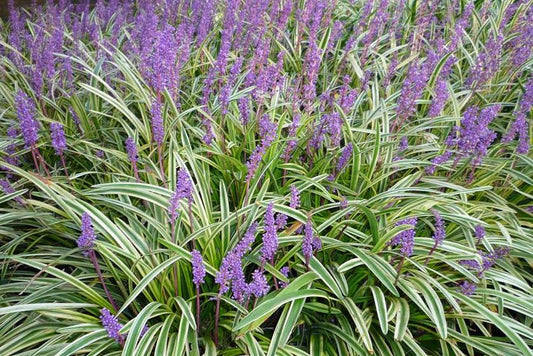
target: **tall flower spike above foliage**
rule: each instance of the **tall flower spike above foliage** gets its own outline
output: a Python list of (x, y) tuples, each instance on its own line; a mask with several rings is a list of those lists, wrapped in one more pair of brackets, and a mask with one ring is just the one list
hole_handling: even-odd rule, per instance
[(114, 339), (120, 343), (123, 341), (123, 337), (120, 333), (120, 329), (124, 326), (119, 323), (117, 317), (111, 314), (109, 310), (105, 308), (100, 310), (101, 314), (100, 319), (104, 328), (107, 332), (109, 337)]
[(298, 189), (295, 185), (291, 185), (290, 188), (291, 192), (291, 196), (289, 206), (294, 209), (297, 209), (300, 205), (300, 193)]
[(446, 236), (445, 225), (444, 227), (444, 222), (438, 211), (433, 209), (432, 211), (435, 219), (435, 231), (433, 235), (433, 239), (434, 239), (436, 245), (441, 245), (444, 240)]
[(313, 244), (314, 236), (312, 224), (310, 219), (308, 219), (306, 224), (305, 225), (304, 230), (304, 234), (302, 244), (302, 252), (304, 256), (306, 265), (307, 267), (309, 266), (309, 262), (312, 256), (313, 252)]
[(162, 115), (162, 109), (161, 104), (158, 100), (154, 100), (150, 109), (151, 117), (152, 131), (152, 135), (153, 141), (157, 143), (158, 146), (162, 145), (164, 137), (164, 127)]
[(173, 223), (177, 219), (178, 215), (179, 204), (181, 199), (188, 199), (191, 204), (193, 199), (192, 194), (192, 183), (189, 173), (184, 169), (180, 169), (178, 172), (176, 186), (175, 190), (169, 201), (168, 211), (170, 218), (170, 222)]
[(51, 133), (52, 145), (56, 153), (61, 156), (66, 148), (67, 147), (66, 142), (64, 131), (64, 128), (62, 124), (57, 122), (54, 122), (50, 125), (51, 129)]
[(138, 159), (138, 154), (137, 147), (133, 138), (132, 137), (128, 137), (125, 142), (125, 145), (128, 156), (129, 159), (132, 164), (136, 164)]
[(263, 235), (263, 245), (261, 251), (262, 255), (261, 259), (262, 263), (268, 262), (272, 261), (275, 255), (278, 246), (277, 225), (274, 217), (273, 204), (274, 203), (270, 203), (266, 210), (264, 221), (264, 227), (265, 231)]
[(348, 163), (352, 155), (353, 151), (353, 147), (352, 143), (348, 143), (348, 145), (344, 148), (334, 171), (328, 178), (328, 180), (333, 181), (337, 175), (339, 175)]
[(82, 254), (87, 257), (94, 247), (94, 243), (96, 239), (96, 235), (93, 228), (91, 217), (87, 212), (83, 212), (81, 220), (82, 221), (81, 230), (82, 232), (77, 241), (77, 244), (80, 249), (82, 249)]
[(246, 164), (248, 170), (246, 179), (248, 183), (253, 177), (258, 168), (263, 156), (274, 140), (275, 140), (277, 127), (276, 123), (271, 122), (267, 114), (265, 114), (260, 118), (258, 125), (259, 129), (259, 133), (261, 137), (261, 142), (254, 150)]
[(200, 284), (204, 283), (204, 279), (206, 275), (206, 272), (205, 267), (203, 263), (203, 259), (201, 254), (198, 250), (194, 250), (191, 252), (192, 258), (192, 262), (193, 282), (197, 288), (201, 285)]
[(484, 227), (481, 225), (476, 225), (475, 230), (475, 235), (477, 242), (478, 245), (485, 236), (486, 234)]
[(459, 137), (457, 144), (460, 154), (456, 157), (456, 161), (465, 156), (473, 156), (472, 164), (474, 167), (480, 164), (487, 153), (489, 147), (496, 137), (496, 133), (488, 127), (489, 125), (497, 115), (501, 105), (494, 105), (489, 107), (485, 108), (480, 111), (477, 107), (473, 106), (467, 109), (461, 121), (461, 126), (459, 129)]
[(27, 94), (20, 90), (19, 90), (15, 98), (15, 104), (22, 134), (26, 147), (31, 147), (35, 145), (38, 140), (39, 122), (35, 118), (36, 111), (35, 104), (31, 98), (29, 98)]

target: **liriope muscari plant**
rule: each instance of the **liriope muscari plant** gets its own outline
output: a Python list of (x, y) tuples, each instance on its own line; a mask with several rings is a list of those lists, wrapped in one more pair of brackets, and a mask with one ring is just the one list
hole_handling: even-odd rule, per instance
[(166, 354), (335, 355), (528, 355), (533, 342), (531, 293), (533, 162), (530, 154), (531, 110), (533, 104), (531, 0), (505, 2), (372, 0), (236, 1), (100, 1), (75, 4), (65, 0), (25, 10), (10, 5), (9, 18), (0, 23), (0, 277), (0, 355), (162, 355)]

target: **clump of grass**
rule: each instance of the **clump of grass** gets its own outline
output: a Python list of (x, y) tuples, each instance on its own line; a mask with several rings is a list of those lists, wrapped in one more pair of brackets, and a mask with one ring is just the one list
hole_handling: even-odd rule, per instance
[(533, 339), (530, 320), (533, 166), (529, 152), (533, 85), (529, 39), (531, 6), (525, 1), (508, 3), (373, 1), (163, 1), (155, 3), (112, 0), (89, 5), (53, 4), (29, 11), (12, 9), (0, 30), (0, 181), (4, 194), (0, 198), (0, 355), (147, 354), (355, 355), (446, 354), (526, 355)]

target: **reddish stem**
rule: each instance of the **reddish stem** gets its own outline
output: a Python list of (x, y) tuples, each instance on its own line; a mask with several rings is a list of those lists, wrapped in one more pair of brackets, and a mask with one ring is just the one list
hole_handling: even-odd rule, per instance
[(89, 250), (89, 256), (97, 274), (101, 284), (107, 297), (109, 301), (113, 307), (115, 312), (116, 313), (119, 309), (115, 301), (111, 295), (105, 283), (103, 275), (100, 268), (96, 254), (95, 250), (91, 250), (90, 252)]

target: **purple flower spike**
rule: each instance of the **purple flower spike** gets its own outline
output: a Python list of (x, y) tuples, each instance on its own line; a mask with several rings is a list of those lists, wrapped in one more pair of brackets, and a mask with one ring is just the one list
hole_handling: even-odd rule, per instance
[(435, 239), (435, 244), (438, 245), (442, 244), (442, 243), (446, 236), (445, 225), (444, 227), (444, 222), (439, 213), (437, 210), (433, 210), (432, 209), (435, 220), (435, 232), (433, 236), (434, 241)]
[(268, 114), (263, 115), (258, 124), (259, 128), (259, 133), (261, 137), (261, 143), (254, 150), (246, 164), (248, 171), (246, 179), (248, 183), (253, 177), (258, 168), (263, 156), (266, 152), (275, 139), (276, 135), (277, 125), (269, 120)]
[(263, 235), (263, 245), (261, 251), (262, 255), (261, 259), (262, 263), (269, 262), (273, 260), (278, 246), (277, 225), (274, 218), (273, 203), (270, 203), (267, 207), (264, 220), (264, 224), (265, 232)]
[[(280, 273), (287, 278), (288, 278), (290, 269), (288, 266), (285, 266), (280, 269)], [(290, 283), (287, 282), (281, 281), (279, 282), (281, 287), (284, 288)]]
[(475, 236), (477, 240), (477, 243), (481, 242), (481, 240), (485, 237), (486, 233), (484, 227), (481, 225), (476, 225), (475, 230)]
[(173, 223), (177, 219), (180, 200), (185, 198), (192, 202), (192, 182), (190, 177), (186, 170), (180, 168), (178, 175), (176, 184), (176, 188), (169, 202), (168, 212), (170, 216), (170, 222)]
[(51, 133), (52, 145), (57, 155), (61, 156), (66, 148), (67, 147), (66, 142), (64, 131), (64, 128), (62, 124), (57, 122), (52, 122), (50, 128), (51, 126)]
[(310, 219), (309, 218), (306, 224), (305, 224), (303, 241), (302, 244), (302, 251), (306, 261), (306, 265), (308, 266), (310, 260), (313, 253), (313, 237), (314, 237), (312, 224)]
[(158, 100), (154, 100), (151, 107), (150, 111), (152, 118), (151, 125), (152, 123), (152, 138), (159, 146), (162, 145), (164, 137), (164, 125), (162, 115), (162, 111), (161, 104)]
[(82, 221), (81, 230), (82, 232), (80, 236), (77, 241), (78, 247), (82, 249), (82, 253), (84, 256), (88, 256), (90, 251), (94, 248), (94, 243), (96, 239), (96, 235), (93, 228), (91, 219), (90, 215), (85, 211), (82, 215)]
[(295, 185), (291, 185), (290, 187), (291, 191), (291, 195), (290, 202), (289, 206), (294, 209), (297, 209), (300, 205), (300, 193), (298, 189)]
[[(8, 195), (16, 192), (14, 188), (13, 188), (8, 179), (4, 179), (6, 180), (0, 180), (0, 186), (1, 186), (4, 193), (4, 194)], [(20, 196), (17, 197), (13, 199), (18, 203), (18, 204), (23, 205), (24, 203)]]
[(192, 262), (193, 282), (198, 289), (200, 285), (200, 284), (204, 283), (204, 279), (206, 275), (206, 272), (205, 267), (203, 263), (203, 259), (200, 252), (196, 250), (191, 251), (192, 258)]
[(470, 296), (474, 294), (477, 288), (477, 285), (473, 283), (471, 283), (465, 280), (464, 282), (460, 284), (460, 291), (463, 295), (468, 296)]
[(105, 308), (100, 310), (101, 314), (100, 319), (104, 328), (107, 332), (109, 337), (115, 339), (119, 344), (122, 340), (122, 335), (120, 335), (120, 329), (124, 326), (119, 323), (117, 317), (111, 314), (109, 310)]
[(267, 294), (270, 288), (268, 284), (267, 280), (262, 271), (256, 269), (252, 274), (252, 282), (248, 286), (248, 293), (258, 298)]
[(410, 218), (402, 219), (396, 223), (396, 226), (407, 225), (411, 225), (412, 227), (411, 229), (405, 230), (399, 233), (390, 241), (390, 245), (395, 246), (399, 244), (401, 245), (400, 251), (404, 257), (408, 257), (412, 255), (414, 246), (415, 228), (417, 221), (417, 217), (412, 217)]
[(133, 138), (129, 137), (125, 140), (125, 144), (128, 156), (130, 162), (134, 164), (137, 163), (138, 158), (138, 154), (137, 147)]
[(35, 118), (36, 109), (33, 100), (28, 97), (27, 94), (20, 90), (19, 90), (15, 99), (15, 104), (22, 134), (27, 148), (35, 145), (38, 140), (39, 122)]

